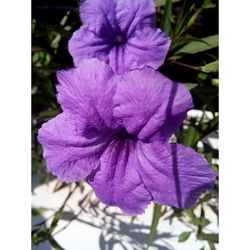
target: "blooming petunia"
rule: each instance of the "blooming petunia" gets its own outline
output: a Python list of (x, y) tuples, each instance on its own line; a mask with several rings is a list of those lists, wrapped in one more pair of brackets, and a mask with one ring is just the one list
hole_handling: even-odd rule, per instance
[(183, 85), (172, 81), (150, 67), (146, 67), (127, 72), (121, 75), (114, 75), (110, 66), (96, 59), (83, 60), (77, 68), (58, 72), (57, 98), (63, 112), (43, 125), (39, 131), (38, 138), (43, 147), (43, 153), (48, 169), (61, 180), (65, 182), (73, 182), (81, 180), (85, 180), (92, 186), (97, 197), (106, 204), (120, 207), (125, 213), (136, 214), (142, 213), (149, 202), (154, 201), (159, 204), (168, 205), (180, 208), (189, 208), (193, 206), (201, 193), (212, 187), (216, 175), (205, 160), (192, 149), (176, 143), (167, 143), (170, 136), (177, 131), (188, 110), (192, 108), (192, 100), (189, 90)]
[(80, 16), (83, 24), (73, 35), (69, 42), (69, 50), (77, 67), (82, 59), (91, 58), (97, 58), (109, 64), (115, 73), (122, 73), (127, 70), (141, 67), (146, 65), (157, 69), (164, 61), (167, 52), (171, 42), (169, 37), (165, 35), (160, 30), (153, 27), (155, 11), (155, 7), (152, 0), (83, 0), (80, 5)]

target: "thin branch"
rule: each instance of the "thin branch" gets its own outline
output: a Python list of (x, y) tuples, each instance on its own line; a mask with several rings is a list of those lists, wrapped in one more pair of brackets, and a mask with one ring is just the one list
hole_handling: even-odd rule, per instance
[(172, 61), (171, 63), (179, 65), (184, 67), (189, 68), (196, 71), (200, 71), (201, 69), (202, 68), (198, 66), (194, 66), (183, 63), (176, 61)]

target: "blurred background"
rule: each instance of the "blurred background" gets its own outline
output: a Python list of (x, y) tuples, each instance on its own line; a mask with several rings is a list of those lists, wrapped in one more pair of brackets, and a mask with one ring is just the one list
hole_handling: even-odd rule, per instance
[[(60, 1), (56, 0), (33, 0), (32, 5), (32, 249), (64, 249), (68, 250), (93, 249), (162, 249), (193, 250), (218, 249), (218, 178), (213, 190), (202, 195), (199, 199), (196, 207), (188, 210), (183, 210), (151, 204), (143, 215), (134, 217), (123, 215), (119, 209), (106, 206), (97, 200), (86, 182), (67, 185), (60, 182), (47, 171), (42, 155), (42, 149), (37, 140), (37, 132), (41, 125), (61, 112), (60, 108), (56, 101), (55, 86), (57, 82), (55, 75), (57, 70), (73, 67), (73, 61), (67, 49), (68, 41), (74, 31), (81, 26), (78, 11), (79, 0)], [(156, 12), (155, 25), (163, 30), (173, 41), (164, 63), (158, 71), (175, 81), (185, 84), (191, 91), (194, 102), (194, 110), (190, 111), (179, 132), (174, 135), (173, 140), (194, 148), (206, 158), (216, 173), (218, 173), (218, 88), (219, 84), (218, 75), (218, 0), (199, 0), (195, 1), (187, 0), (155, 0)]]

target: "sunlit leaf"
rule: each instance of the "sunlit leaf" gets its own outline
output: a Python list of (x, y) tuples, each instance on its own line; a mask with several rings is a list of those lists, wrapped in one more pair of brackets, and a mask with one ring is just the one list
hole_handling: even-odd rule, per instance
[(190, 90), (198, 86), (198, 84), (196, 83), (185, 83), (185, 84), (189, 90)]
[(183, 55), (190, 54), (195, 54), (201, 52), (202, 52), (218, 47), (218, 35), (214, 35), (204, 38), (202, 38), (201, 41), (194, 41), (189, 43), (180, 49), (176, 52), (175, 51), (175, 55), (168, 59), (172, 60), (175, 60), (182, 57)]
[(166, 0), (154, 0), (155, 6), (157, 7), (164, 6), (166, 2)]
[(209, 73), (214, 72), (218, 72), (219, 68), (219, 63), (217, 59), (216, 61), (205, 65), (206, 66), (202, 66), (201, 69), (203, 72)]
[(203, 4), (202, 5), (203, 10), (204, 9), (214, 8), (218, 5), (214, 4), (211, 0), (205, 0)]
[(51, 234), (53, 232), (57, 225), (59, 220), (60, 220), (62, 211), (60, 210), (56, 212), (53, 220), (52, 221), (51, 225), (48, 232)]
[(185, 242), (190, 236), (192, 232), (191, 231), (189, 232), (184, 232), (179, 235), (178, 241), (181, 242)]
[(211, 84), (214, 86), (218, 87), (219, 85), (219, 79), (214, 78), (213, 80), (212, 78)]
[(193, 24), (194, 25), (199, 15), (201, 14), (202, 10), (201, 8), (197, 10), (191, 17), (188, 22), (186, 26), (186, 29), (190, 28)]
[[(182, 35), (184, 36), (179, 37), (172, 42), (170, 50), (172, 51), (176, 49), (176, 48), (180, 48), (179, 49), (185, 45), (189, 43), (197, 41), (198, 42), (203, 42), (201, 38), (198, 38), (193, 36), (189, 34), (185, 34), (187, 35)], [(175, 55), (175, 52), (174, 53)]]
[(200, 72), (197, 76), (198, 79), (202, 81), (204, 81), (208, 78), (208, 74), (204, 73), (205, 72)]
[(211, 222), (207, 219), (203, 217), (199, 218), (195, 216), (188, 222), (194, 225), (204, 227), (210, 224)]

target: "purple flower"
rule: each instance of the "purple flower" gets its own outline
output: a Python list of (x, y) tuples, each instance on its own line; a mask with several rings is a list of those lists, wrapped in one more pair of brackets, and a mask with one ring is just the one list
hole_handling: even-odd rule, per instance
[(106, 64), (95, 59), (82, 61), (78, 68), (58, 72), (59, 85), (57, 85), (58, 101), (62, 107), (63, 112), (43, 125), (39, 132), (38, 138), (43, 147), (43, 153), (49, 170), (61, 180), (65, 182), (73, 182), (85, 179), (93, 188), (97, 197), (105, 204), (119, 206), (125, 213), (136, 214), (143, 212), (148, 203), (153, 200), (157, 203), (182, 208), (188, 208), (194, 205), (199, 195), (207, 189), (212, 187), (215, 175), (206, 161), (192, 149), (179, 144), (166, 143), (170, 136), (177, 131), (187, 112), (192, 106), (192, 98), (187, 88), (183, 85), (174, 82), (149, 67), (128, 72), (121, 75), (114, 75), (112, 69)]
[(82, 59), (91, 58), (97, 58), (109, 64), (115, 73), (122, 73), (127, 70), (141, 67), (147, 65), (156, 69), (163, 63), (168, 49), (170, 45), (170, 39), (163, 34), (160, 30), (152, 27), (155, 11), (155, 7), (152, 0), (86, 0), (81, 2), (80, 7), (80, 15), (81, 19), (84, 24), (75, 32), (69, 42), (69, 51), (73, 57), (76, 67), (80, 63)]

